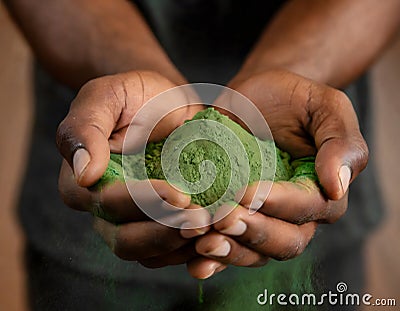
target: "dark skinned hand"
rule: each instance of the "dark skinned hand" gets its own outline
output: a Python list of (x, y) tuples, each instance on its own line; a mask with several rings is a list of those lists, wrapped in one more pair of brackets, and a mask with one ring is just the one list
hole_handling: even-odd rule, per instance
[[(225, 218), (214, 224), (214, 229), (196, 240), (196, 251), (205, 257), (195, 258), (188, 262), (188, 271), (196, 278), (207, 278), (228, 265), (255, 267), (266, 264), (269, 258), (284, 260), (292, 258), (302, 253), (312, 238), (319, 223), (332, 223), (339, 219), (346, 211), (348, 186), (366, 166), (368, 158), (367, 146), (360, 132), (357, 118), (350, 101), (343, 92), (284, 70), (275, 70), (265, 72), (242, 79), (235, 79), (230, 86), (250, 99), (262, 113), (269, 125), (277, 146), (291, 154), (295, 158), (316, 155), (315, 166), (323, 192), (314, 182), (301, 180), (295, 183), (283, 181), (273, 183), (269, 195), (257, 189), (257, 185), (253, 184), (241, 190), (239, 206)], [(235, 101), (222, 101), (223, 104), (229, 102), (229, 110), (238, 111), (243, 108), (235, 105)], [(251, 204), (260, 209), (253, 216), (248, 213)], [(214, 217), (221, 215), (228, 206), (221, 206)], [(230, 117), (241, 124), (231, 113)], [(270, 187), (260, 187), (259, 189), (267, 189)]]
[[(193, 242), (190, 238), (203, 233), (210, 228), (180, 230), (164, 226), (148, 218), (138, 207), (132, 199), (125, 184), (120, 182), (107, 186), (100, 191), (90, 188), (103, 174), (108, 164), (110, 152), (121, 153), (123, 140), (133, 117), (142, 106), (152, 97), (174, 86), (169, 80), (154, 72), (134, 71), (127, 73), (104, 77), (93, 80), (84, 85), (71, 106), (69, 113), (60, 125), (57, 134), (57, 145), (64, 159), (59, 178), (59, 189), (65, 203), (72, 208), (89, 212), (97, 216), (106, 216), (113, 218), (113, 223), (96, 216), (93, 225), (116, 255), (127, 260), (136, 260), (149, 267), (158, 267), (166, 265), (185, 263), (196, 255)], [(165, 201), (175, 206), (183, 208), (197, 208), (190, 203), (190, 197), (178, 191), (166, 182), (159, 180), (151, 180), (151, 184), (157, 194), (154, 196), (145, 182), (133, 181), (137, 200), (161, 209), (165, 207)], [(151, 133), (150, 140), (157, 141), (169, 135), (174, 130), (203, 107), (193, 105), (178, 109), (166, 116)], [(149, 126), (153, 126), (152, 114), (150, 113), (136, 123), (132, 124), (137, 142), (143, 144), (143, 134)], [(192, 219), (176, 216), (176, 226), (187, 224), (198, 226), (208, 223), (209, 215), (205, 212), (203, 217)], [(159, 107), (167, 112), (170, 107)]]

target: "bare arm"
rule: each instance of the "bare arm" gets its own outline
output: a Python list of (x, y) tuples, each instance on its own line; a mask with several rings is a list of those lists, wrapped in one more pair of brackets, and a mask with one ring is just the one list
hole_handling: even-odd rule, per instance
[(5, 0), (7, 6), (22, 30), (38, 58), (50, 72), (63, 82), (74, 87), (79, 87), (87, 81), (98, 76), (133, 70), (151, 70), (156, 71), (178, 84), (186, 81), (172, 63), (156, 39), (136, 7), (127, 1), (121, 0), (99, 0), (94, 2), (90, 0)]
[(254, 49), (250, 54), (237, 78), (244, 77), (270, 69), (282, 67), (316, 81), (328, 84), (335, 87), (343, 87), (357, 77), (373, 62), (395, 33), (400, 23), (400, 0), (394, 0), (378, 1), (374, 0), (295, 0), (289, 2), (266, 29)]

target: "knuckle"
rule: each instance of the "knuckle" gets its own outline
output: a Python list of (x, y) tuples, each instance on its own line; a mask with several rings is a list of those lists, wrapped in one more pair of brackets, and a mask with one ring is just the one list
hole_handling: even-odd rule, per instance
[(346, 93), (340, 90), (334, 89), (334, 92), (336, 101), (342, 104), (344, 104), (351, 105), (351, 101), (349, 97), (348, 97)]
[(250, 234), (244, 234), (243, 237), (243, 241), (244, 243), (252, 248), (260, 247), (260, 246), (264, 247), (268, 247), (269, 243), (269, 240), (265, 231), (266, 230), (258, 230)]
[(95, 90), (97, 89), (99, 84), (103, 81), (107, 79), (108, 79), (109, 76), (105, 76), (103, 77), (95, 78), (90, 80), (86, 83), (85, 84), (82, 89), (84, 90), (88, 90), (90, 91)]
[(103, 87), (110, 79), (110, 76), (102, 76), (104, 77), (100, 77), (92, 79), (86, 82), (82, 87), (79, 92), (78, 97), (79, 95), (80, 94), (90, 94), (98, 91), (98, 89)]
[(302, 234), (299, 229), (298, 232), (292, 240), (287, 247), (285, 251), (280, 254), (279, 254), (277, 259), (281, 261), (285, 261), (296, 257), (302, 253), (303, 253), (307, 244), (305, 240), (305, 238), (303, 234)]
[(239, 266), (244, 265), (240, 263), (243, 262), (246, 256), (247, 255), (243, 252), (240, 252), (234, 255), (235, 256), (229, 255), (231, 256), (226, 257), (224, 261), (228, 264)]

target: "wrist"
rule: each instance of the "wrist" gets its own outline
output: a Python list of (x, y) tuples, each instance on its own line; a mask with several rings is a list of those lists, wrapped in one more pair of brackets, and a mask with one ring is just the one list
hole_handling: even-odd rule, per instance
[(135, 53), (135, 51), (131, 51), (131, 53), (120, 54), (119, 57), (112, 57), (105, 55), (100, 55), (102, 56), (92, 58), (92, 71), (96, 77), (131, 71), (150, 71), (155, 72), (165, 77), (175, 84), (178, 85), (186, 84), (187, 80), (178, 70), (166, 55), (157, 56), (146, 53), (142, 51), (139, 53)]
[(291, 72), (317, 82), (325, 84), (329, 84), (330, 82), (328, 77), (323, 69), (318, 67), (315, 62), (299, 55), (298, 55), (297, 59), (291, 59), (282, 54), (282, 57), (277, 57), (275, 53), (266, 52), (259, 55), (251, 55), (244, 63), (241, 68), (235, 76), (230, 82), (229, 85), (234, 87), (235, 85), (252, 77), (253, 76), (261, 74), (268, 71), (282, 70)]

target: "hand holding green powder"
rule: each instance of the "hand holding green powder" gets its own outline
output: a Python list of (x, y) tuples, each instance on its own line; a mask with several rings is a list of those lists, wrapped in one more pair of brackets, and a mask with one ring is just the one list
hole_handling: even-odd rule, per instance
[[(179, 170), (182, 174), (184, 179), (192, 183), (197, 181), (201, 178), (200, 165), (205, 161), (210, 161), (215, 165), (216, 175), (212, 184), (203, 192), (191, 195), (192, 203), (206, 207), (217, 201), (226, 191), (230, 179), (236, 182), (230, 189), (232, 198), (237, 191), (248, 183), (261, 180), (288, 181), (316, 184), (318, 180), (314, 167), (314, 157), (308, 157), (291, 161), (290, 155), (276, 147), (272, 141), (262, 141), (250, 134), (238, 124), (218, 112), (211, 107), (197, 113), (188, 123), (198, 120), (211, 120), (222, 124), (232, 131), (239, 139), (245, 150), (250, 167), (249, 176), (231, 176), (231, 164), (230, 157), (221, 146), (214, 142), (226, 139), (223, 132), (214, 132), (206, 127), (202, 128), (203, 135), (209, 139), (195, 140), (186, 145), (179, 156)], [(165, 174), (162, 167), (161, 155), (166, 139), (159, 142), (152, 142), (147, 145), (144, 155), (140, 154), (134, 155), (125, 155), (124, 161), (125, 177), (130, 180), (158, 179), (165, 180)], [(106, 171), (96, 186), (102, 187), (117, 180), (123, 181), (124, 177), (122, 165), (122, 156), (118, 154), (112, 154)], [(199, 283), (199, 302), (203, 302), (203, 294), (202, 283)], [(164, 169), (176, 170), (176, 167), (168, 167)], [(178, 142), (180, 138), (178, 134), (174, 139)], [(275, 171), (271, 171), (275, 159)], [(308, 267), (303, 267), (304, 271), (309, 271)]]
[[(144, 158), (142, 154), (124, 156), (125, 179), (131, 180), (158, 179), (165, 180), (168, 170), (177, 170), (177, 164), (183, 178), (190, 183), (195, 183), (201, 179), (201, 172), (199, 168), (204, 161), (210, 161), (214, 164), (216, 172), (214, 181), (205, 191), (191, 195), (192, 203), (205, 207), (214, 203), (226, 192), (230, 192), (227, 198), (233, 198), (236, 191), (246, 185), (259, 180), (290, 181), (294, 182), (300, 180), (311, 182), (318, 182), (314, 167), (314, 157), (308, 157), (291, 161), (290, 155), (276, 147), (272, 141), (262, 141), (252, 135), (235, 122), (212, 108), (208, 108), (197, 113), (192, 120), (186, 121), (189, 123), (195, 120), (214, 121), (220, 123), (234, 133), (244, 148), (247, 156), (249, 167), (249, 176), (242, 176), (239, 171), (232, 172), (232, 159), (236, 154), (228, 154), (217, 142), (226, 140), (228, 136), (221, 130), (215, 130), (215, 127), (209, 128), (205, 122), (201, 129), (203, 139), (193, 141), (186, 145), (179, 156), (179, 163), (172, 163), (163, 168), (161, 158), (162, 150), (166, 140), (149, 143), (146, 147)], [(118, 180), (124, 180), (122, 164), (122, 156), (118, 154), (112, 154), (106, 171), (96, 186), (100, 187)], [(179, 143), (181, 137), (176, 135), (169, 144)], [(274, 158), (276, 162), (276, 169), (273, 173)], [(145, 167), (141, 165), (144, 161)], [(228, 185), (231, 180), (232, 184)]]

